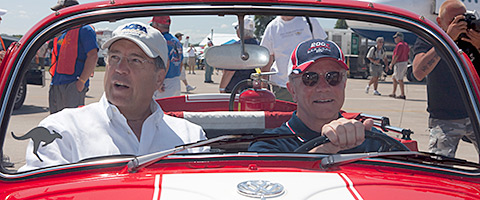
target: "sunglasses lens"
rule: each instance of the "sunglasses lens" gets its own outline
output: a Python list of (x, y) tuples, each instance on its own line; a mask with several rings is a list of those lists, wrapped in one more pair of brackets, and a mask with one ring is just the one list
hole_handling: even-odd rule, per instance
[(329, 85), (334, 86), (338, 85), (341, 81), (341, 79), (340, 72), (328, 72), (325, 74), (325, 78)]
[[(302, 76), (302, 80), (305, 85), (308, 86), (313, 86), (317, 83), (319, 78), (319, 74), (315, 72), (305, 72)], [(337, 72), (333, 71), (334, 72), (327, 72), (325, 75), (325, 79), (329, 85), (334, 86), (338, 85), (342, 81), (342, 77), (340, 73), (341, 72)]]
[(314, 72), (307, 72), (302, 75), (302, 77), (303, 83), (307, 86), (314, 86), (318, 81), (318, 75), (319, 77), (318, 73)]

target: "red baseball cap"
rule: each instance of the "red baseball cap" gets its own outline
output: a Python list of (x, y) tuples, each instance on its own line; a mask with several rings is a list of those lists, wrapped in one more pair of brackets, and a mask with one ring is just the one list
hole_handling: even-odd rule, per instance
[(172, 24), (171, 23), (171, 20), (169, 16), (154, 16), (151, 21), (151, 22), (155, 22), (159, 24), (168, 25)]

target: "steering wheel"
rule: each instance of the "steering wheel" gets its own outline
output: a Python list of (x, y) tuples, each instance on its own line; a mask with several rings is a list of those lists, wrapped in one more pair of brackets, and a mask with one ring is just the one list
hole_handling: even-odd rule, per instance
[[(369, 139), (379, 141), (381, 144), (377, 152), (386, 152), (395, 150), (396, 151), (410, 151), (406, 146), (397, 140), (385, 134), (371, 131), (369, 130), (365, 130), (365, 139)], [(317, 137), (303, 144), (297, 148), (294, 152), (301, 152), (305, 153), (318, 146), (327, 143), (331, 141), (325, 136), (323, 135), (318, 137)]]

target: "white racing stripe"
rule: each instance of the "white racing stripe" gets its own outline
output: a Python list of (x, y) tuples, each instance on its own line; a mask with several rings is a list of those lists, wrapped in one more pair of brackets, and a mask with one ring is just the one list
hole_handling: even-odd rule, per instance
[(156, 176), (155, 174), (154, 188), (154, 192), (152, 200), (157, 200), (159, 199), (160, 185), (160, 176), (158, 173)]
[(243, 182), (251, 180), (261, 180), (281, 184), (285, 190), (283, 194), (274, 198), (279, 200), (284, 199), (333, 199), (352, 200), (359, 199), (359, 193), (355, 194), (351, 192), (351, 188), (349, 189), (345, 180), (340, 174), (336, 173), (308, 172), (253, 172), (251, 173), (202, 173), (180, 174), (166, 174), (162, 175), (162, 182), (160, 199), (194, 199), (198, 200), (209, 199), (225, 199), (252, 200), (252, 197), (243, 196), (237, 189), (237, 185)]
[(359, 193), (358, 192), (353, 185), (353, 183), (348, 177), (348, 176), (343, 173), (340, 173), (340, 176), (342, 176), (346, 182), (347, 184), (347, 186), (352, 194), (353, 195), (359, 200), (363, 200), (363, 199)]

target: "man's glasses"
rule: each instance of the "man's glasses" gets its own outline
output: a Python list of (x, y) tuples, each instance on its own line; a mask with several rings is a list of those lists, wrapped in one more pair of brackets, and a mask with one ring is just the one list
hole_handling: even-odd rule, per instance
[[(141, 69), (145, 68), (145, 63), (149, 63), (154, 64), (154, 62), (138, 56), (130, 56), (125, 58), (128, 64), (131, 68), (136, 68)], [(110, 54), (110, 53), (105, 55), (105, 62), (113, 66), (118, 66), (119, 64), (123, 59), (124, 58), (117, 54)]]
[(302, 80), (305, 86), (311, 86), (309, 87), (316, 85), (319, 80), (320, 75), (321, 76), (324, 76), (327, 83), (332, 86), (336, 86), (342, 82), (344, 77), (344, 74), (341, 72), (333, 71), (329, 71), (331, 72), (321, 73), (321, 74), (314, 72), (306, 72), (302, 74)]

